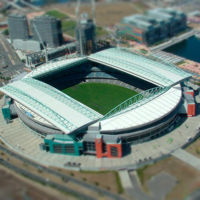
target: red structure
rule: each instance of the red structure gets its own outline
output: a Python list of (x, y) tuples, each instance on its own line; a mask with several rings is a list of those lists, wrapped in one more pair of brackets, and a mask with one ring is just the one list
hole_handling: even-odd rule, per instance
[(107, 157), (110, 158), (115, 158), (113, 157), (121, 158), (122, 156), (122, 145), (120, 144), (107, 144), (106, 148), (107, 146)]
[(195, 116), (195, 103), (193, 104), (188, 104), (187, 107), (187, 116), (190, 117)]
[(191, 89), (187, 90), (189, 89), (185, 89), (184, 96), (186, 101), (186, 105), (187, 115), (189, 117), (195, 116), (196, 112), (196, 106), (194, 98), (194, 91)]
[(184, 93), (191, 95), (192, 95), (193, 98), (194, 96), (194, 91), (193, 90), (189, 90)]
[(104, 145), (103, 140), (101, 135), (98, 135), (96, 138), (95, 142), (96, 150), (96, 157), (99, 158), (105, 157), (112, 158), (121, 158), (122, 156), (122, 146), (121, 142), (117, 144), (105, 144)]

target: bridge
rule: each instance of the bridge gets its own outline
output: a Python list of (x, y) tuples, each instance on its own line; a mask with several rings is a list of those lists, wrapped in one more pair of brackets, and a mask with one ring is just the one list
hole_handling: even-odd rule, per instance
[(166, 42), (163, 43), (152, 47), (149, 49), (154, 52), (155, 51), (157, 51), (165, 49), (184, 40), (185, 40), (194, 35), (199, 31), (195, 30), (192, 30), (190, 31), (185, 33), (178, 36), (176, 36), (172, 38)]

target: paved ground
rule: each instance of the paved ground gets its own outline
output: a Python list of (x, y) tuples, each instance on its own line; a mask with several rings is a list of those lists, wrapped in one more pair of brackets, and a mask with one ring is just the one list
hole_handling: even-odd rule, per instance
[(134, 187), (126, 189), (127, 194), (133, 198), (135, 198), (137, 200), (151, 200), (151, 197), (146, 194), (143, 190), (140, 184), (139, 180), (135, 171), (131, 171), (130, 173), (129, 171), (130, 176), (133, 186)]
[(187, 197), (186, 200), (199, 200), (200, 198), (200, 189), (198, 189), (196, 190)]
[(138, 179), (137, 175), (135, 171), (131, 171), (130, 173), (129, 171), (130, 176), (133, 186), (132, 188), (125, 188), (126, 191), (128, 195), (129, 195), (137, 200), (164, 200), (166, 195), (167, 195), (176, 184), (176, 178), (175, 178), (167, 173), (166, 172), (162, 172), (151, 178), (147, 183), (148, 188), (148, 192), (146, 191), (145, 193)]
[(0, 166), (0, 199), (3, 200), (18, 200), (22, 199), (27, 200), (66, 200), (67, 197), (67, 200), (76, 200), (78, 199), (73, 197), (66, 195), (68, 196), (65, 196), (61, 193), (59, 193), (51, 188), (46, 188), (40, 184), (34, 183), (15, 174), (7, 169)]
[(162, 172), (158, 174), (157, 175), (152, 177), (147, 183), (149, 189), (152, 196), (153, 200), (164, 200), (166, 195), (171, 191), (176, 184), (176, 178), (165, 172)]
[(176, 150), (176, 151), (172, 153), (172, 155), (186, 163), (190, 165), (198, 170), (200, 170), (200, 159), (191, 154), (186, 151), (182, 149), (180, 149)]
[[(7, 125), (3, 119), (2, 114), (0, 114), (0, 136), (3, 141), (11, 148), (21, 154), (45, 165), (50, 166), (54, 166), (68, 168), (70, 168), (64, 165), (68, 162), (82, 163), (80, 169), (85, 170), (118, 169), (134, 169), (139, 167), (142, 163), (147, 162), (152, 159), (156, 159), (166, 154), (169, 154), (178, 149), (188, 142), (188, 139), (196, 136), (199, 123), (200, 116), (189, 118), (182, 124), (177, 128), (170, 133), (163, 136), (159, 138), (145, 143), (137, 144), (131, 146), (131, 153), (127, 155), (120, 159), (111, 159), (105, 158), (99, 159), (94, 156), (84, 155), (79, 157), (75, 156), (70, 156), (55, 154), (48, 153), (40, 150), (39, 144), (43, 142), (43, 139), (34, 132), (28, 128), (18, 119), (13, 120), (13, 122)], [(1, 108), (2, 101), (1, 99), (0, 104)]]
[(118, 172), (120, 173), (119, 174), (121, 182), (121, 183), (124, 189), (129, 189), (133, 187), (129, 174), (127, 170), (122, 170)]

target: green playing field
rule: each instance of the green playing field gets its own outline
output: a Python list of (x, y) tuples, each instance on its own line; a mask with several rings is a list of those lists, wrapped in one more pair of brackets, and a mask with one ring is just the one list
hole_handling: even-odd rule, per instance
[(104, 115), (105, 114), (113, 108), (118, 105), (125, 100), (137, 94), (137, 92), (131, 90), (117, 85), (108, 84), (104, 83), (83, 83), (64, 89), (63, 92), (67, 94), (73, 98), (84, 104), (100, 113)]

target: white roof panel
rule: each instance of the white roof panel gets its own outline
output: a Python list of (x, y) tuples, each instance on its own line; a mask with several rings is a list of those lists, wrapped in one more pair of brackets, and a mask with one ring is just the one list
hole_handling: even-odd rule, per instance
[(182, 95), (182, 93), (180, 85), (175, 85), (177, 86), (174, 86), (164, 93), (160, 95), (148, 102), (140, 106), (133, 109), (130, 109), (125, 112), (120, 113), (110, 118), (105, 119), (101, 121), (101, 131), (113, 131), (122, 129), (122, 125), (121, 122), (125, 122), (127, 123), (123, 123), (123, 128), (130, 128), (142, 126), (146, 124), (149, 124), (162, 118), (171, 112), (179, 103), (181, 99)]
[(82, 58), (78, 57), (80, 58), (75, 58), (69, 59), (53, 62), (46, 63), (38, 67), (28, 74), (26, 77), (35, 77), (52, 72), (63, 69), (64, 68), (68, 68), (72, 66), (76, 65), (83, 62), (87, 60), (86, 57), (80, 57)]
[(3, 87), (0, 90), (17, 101), (18, 102), (31, 110), (67, 134), (78, 128), (96, 120), (102, 117), (102, 115), (91, 109), (54, 88), (46, 84), (36, 80), (30, 78), (26, 78), (19, 81), (14, 82)]
[(157, 85), (164, 86), (169, 86), (174, 85), (183, 80), (187, 78), (191, 77), (191, 74), (187, 73), (173, 65), (159, 61), (154, 60), (149, 58), (129, 51), (125, 49), (112, 48), (102, 51), (98, 52), (89, 56), (88, 55), (88, 59), (105, 65), (135, 76), (152, 83)]

